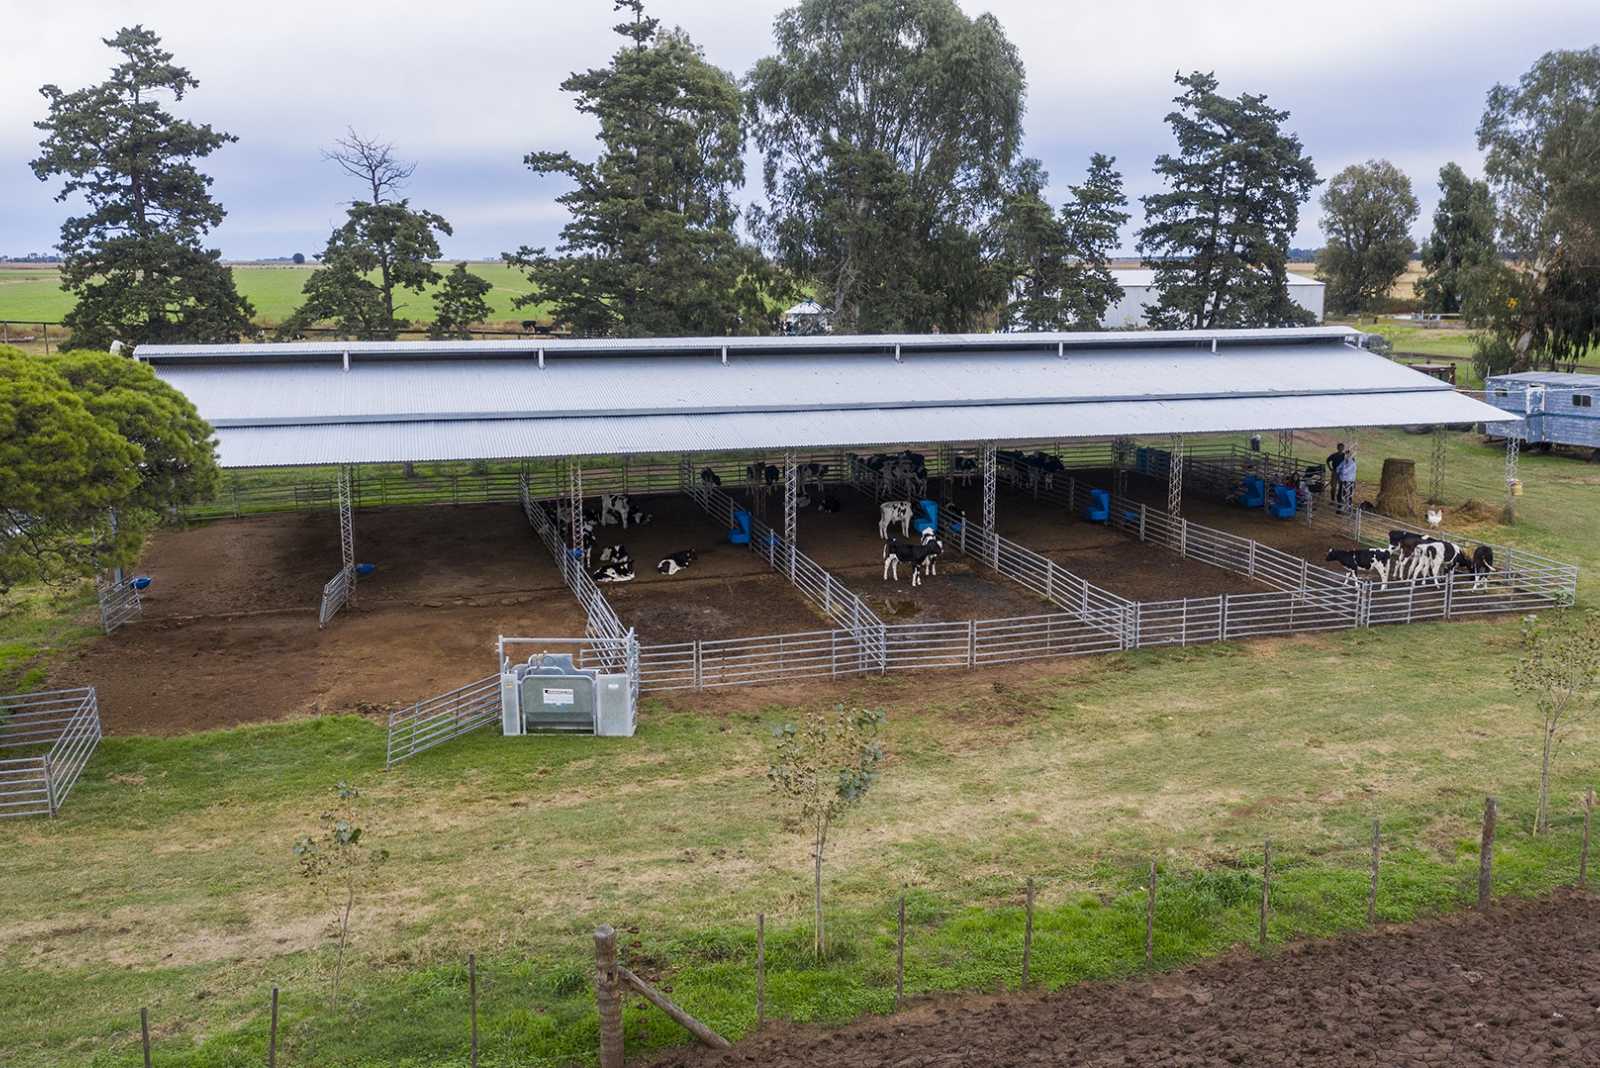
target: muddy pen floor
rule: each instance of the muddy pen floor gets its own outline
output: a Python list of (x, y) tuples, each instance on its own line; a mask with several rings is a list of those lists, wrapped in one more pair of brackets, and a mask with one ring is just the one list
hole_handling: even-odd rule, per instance
[(357, 559), (378, 565), (357, 587), (357, 602), (319, 630), (316, 619), (322, 585), (339, 567), (337, 519), (332, 511), (284, 513), (224, 520), (156, 534), (136, 571), (151, 576), (142, 619), (80, 648), (60, 671), (95, 678), (107, 732), (167, 734), (323, 713), (377, 713), (481, 679), (494, 671), (498, 635), (583, 636), (585, 614), (558, 574), (551, 558), (515, 504), (363, 509), (354, 516)]
[[(879, 505), (869, 497), (847, 487), (830, 488), (842, 508), (837, 513), (804, 510), (797, 519), (799, 548), (866, 601), (869, 606), (885, 623), (936, 622), (1007, 618), (1051, 613), (1059, 610), (1018, 584), (995, 574), (947, 543), (936, 573), (913, 588), (909, 566), (899, 566), (899, 580), (883, 578), (883, 543), (878, 534)], [(898, 526), (892, 533), (899, 538)]]
[[(1048, 558), (1061, 567), (1117, 595), (1134, 601), (1155, 601), (1215, 596), (1220, 594), (1261, 592), (1269, 588), (1244, 576), (1180, 556), (1163, 546), (1138, 542), (1137, 538), (1075, 515), (1055, 500), (1035, 500), (1029, 492), (1000, 486), (996, 504), (996, 524), (1000, 535)], [(981, 515), (981, 491), (975, 484), (969, 487), (953, 487), (951, 498), (970, 515)]]

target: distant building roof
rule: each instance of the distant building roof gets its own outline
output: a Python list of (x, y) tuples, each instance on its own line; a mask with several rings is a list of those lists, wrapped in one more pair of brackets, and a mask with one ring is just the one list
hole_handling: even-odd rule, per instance
[(220, 461), (227, 467), (527, 458), (679, 452), (754, 452), (922, 443), (1004, 442), (1269, 429), (1499, 421), (1506, 415), (1433, 379), (1359, 348), (1359, 332), (1334, 327), (1275, 330), (662, 339), (575, 341), (301, 343), (138, 347), (136, 358), (151, 363), (159, 376), (187, 394), (218, 432)]
[(1590, 374), (1541, 371), (1543, 372), (1525, 372), (1496, 375), (1490, 377), (1489, 384), (1502, 383), (1515, 383), (1527, 385), (1540, 385), (1577, 388), (1600, 387), (1600, 374)]
[[(1156, 284), (1155, 279), (1156, 272), (1152, 269), (1136, 268), (1113, 268), (1110, 272), (1116, 282), (1123, 287), (1152, 287)], [(1307, 286), (1324, 287), (1325, 283), (1308, 276), (1289, 271), (1287, 278), (1287, 284), (1292, 287)]]
[(826, 310), (815, 301), (807, 299), (800, 302), (790, 308), (784, 313), (785, 317), (814, 316), (826, 314)]

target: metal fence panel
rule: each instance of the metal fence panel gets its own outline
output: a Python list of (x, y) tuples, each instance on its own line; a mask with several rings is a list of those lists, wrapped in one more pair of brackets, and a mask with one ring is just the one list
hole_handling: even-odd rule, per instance
[(102, 737), (96, 690), (92, 687), (70, 689), (0, 696), (0, 751), (11, 751), (22, 755), (0, 759), (0, 818), (56, 814), (73, 788)]
[(501, 716), (500, 677), (498, 673), (403, 709), (394, 710), (389, 715), (386, 767), (390, 767), (419, 753), (499, 721)]

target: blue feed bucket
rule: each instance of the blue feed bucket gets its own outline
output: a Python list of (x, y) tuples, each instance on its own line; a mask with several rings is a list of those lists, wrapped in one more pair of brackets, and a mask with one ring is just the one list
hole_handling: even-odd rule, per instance
[(359, 563), (355, 565), (355, 573), (359, 576), (368, 576), (375, 572), (377, 566), (372, 563)]
[(133, 589), (141, 591), (147, 588), (151, 585), (152, 579), (147, 576), (139, 576), (134, 578), (128, 583)]

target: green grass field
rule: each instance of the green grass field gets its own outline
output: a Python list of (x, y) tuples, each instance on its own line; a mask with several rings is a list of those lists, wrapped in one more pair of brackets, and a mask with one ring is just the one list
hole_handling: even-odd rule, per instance
[[(0, 1063), (10, 1068), (137, 1063), (138, 1007), (150, 1006), (158, 1065), (204, 1068), (261, 1063), (270, 986), (285, 990), (281, 1064), (372, 1067), (466, 1065), (466, 953), (479, 954), (485, 1066), (593, 1063), (590, 929), (602, 921), (624, 930), (624, 960), (732, 1037), (753, 1026), (753, 914), (768, 913), (771, 1014), (794, 1020), (839, 1021), (892, 1007), (894, 898), (908, 895), (910, 991), (1003, 990), (1017, 981), (1025, 877), (1040, 887), (1032, 972), (1044, 987), (1131, 973), (1142, 954), (1142, 875), (1151, 858), (1162, 865), (1156, 958), (1168, 968), (1253, 938), (1262, 839), (1275, 842), (1274, 943), (1361, 925), (1370, 819), (1382, 818), (1387, 842), (1380, 916), (1394, 922), (1460, 907), (1470, 899), (1476, 864), (1476, 819), (1486, 792), (1502, 798), (1499, 890), (1533, 894), (1574, 877), (1578, 797), (1600, 768), (1600, 718), (1588, 717), (1563, 738), (1557, 761), (1555, 834), (1536, 841), (1528, 833), (1537, 771), (1538, 721), (1506, 682), (1518, 628), (1506, 620), (1393, 628), (1040, 664), (1010, 670), (906, 675), (842, 685), (646, 699), (636, 739), (470, 737), (384, 774), (382, 727), (368, 718), (325, 717), (176, 738), (108, 737), (59, 820), (0, 823)], [(773, 728), (800, 708), (843, 701), (886, 708), (890, 759), (871, 801), (839, 830), (827, 873), (833, 956), (808, 960), (808, 850), (769, 797), (763, 776)], [(314, 825), (341, 779), (367, 790), (369, 837), (392, 853), (377, 885), (357, 903), (345, 1005), (328, 1009), (330, 907), (295, 876), (290, 844)], [(1596, 596), (1600, 554), (1591, 532), (1600, 472), (1569, 457), (1527, 456), (1519, 526), (1482, 533), (1583, 565), (1582, 600)], [(0, 665), (41, 677), (33, 649), (81, 642), (92, 599), (36, 594), (8, 601), (0, 618)], [(1496, 501), (1501, 452), (1463, 434), (1449, 439), (1452, 497)], [(684, 1040), (662, 1014), (629, 1000), (627, 1024), (631, 1052)], [(1363, 456), (1428, 456), (1429, 437), (1362, 432)]]
[[(60, 289), (58, 272), (53, 268), (0, 267), (0, 319), (58, 322), (72, 307), (72, 297)], [(300, 304), (302, 288), (314, 267), (285, 265), (236, 265), (233, 269), (237, 287), (254, 305), (258, 322), (271, 325), (282, 321)], [(531, 289), (522, 273), (502, 263), (471, 263), (468, 269), (491, 282), (494, 287), (488, 295), (493, 321), (515, 321), (541, 316), (540, 308), (516, 309), (512, 301)], [(405, 292), (396, 297), (402, 304), (397, 314), (419, 322), (431, 321), (434, 312), (431, 295)], [(454, 264), (441, 264), (442, 269), (448, 270)]]

